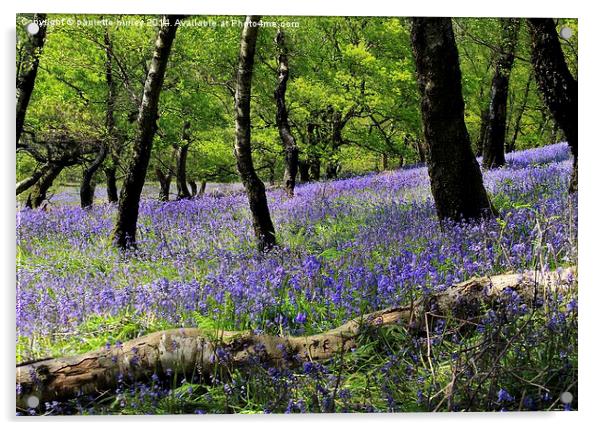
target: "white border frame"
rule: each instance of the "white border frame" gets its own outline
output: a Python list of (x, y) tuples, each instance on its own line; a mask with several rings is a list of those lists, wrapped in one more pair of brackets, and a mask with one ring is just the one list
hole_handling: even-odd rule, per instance
[[(3, 239), (2, 277), (3, 301), (4, 351), (0, 356), (2, 364), (2, 419), (11, 427), (52, 428), (103, 428), (116, 424), (130, 427), (137, 422), (149, 428), (161, 428), (173, 420), (184, 426), (233, 426), (252, 429), (326, 427), (344, 426), (351, 429), (365, 429), (368, 425), (404, 427), (435, 427), (449, 429), (490, 428), (507, 430), (509, 426), (532, 426), (562, 429), (588, 427), (600, 417), (601, 371), (598, 365), (601, 339), (599, 318), (602, 287), (597, 270), (602, 239), (598, 214), (601, 209), (598, 184), (602, 184), (600, 163), (602, 157), (599, 133), (601, 93), (600, 30), (602, 22), (594, 1), (522, 0), (505, 0), (497, 2), (458, 0), (417, 1), (394, 4), (392, 0), (370, 0), (363, 2), (344, 0), (299, 0), (292, 2), (269, 0), (204, 2), (200, 4), (183, 0), (112, 1), (108, 0), (23, 0), (11, 2), (4, 0), (1, 7), (3, 65), (0, 69), (4, 98), (0, 103), (3, 138), (1, 145), (2, 181), (0, 201), (8, 205), (2, 212)], [(186, 13), (201, 15), (258, 13), (268, 15), (355, 15), (378, 16), (543, 16), (579, 18), (579, 115), (581, 139), (579, 174), (580, 203), (579, 208), (579, 263), (581, 287), (579, 294), (579, 391), (579, 412), (532, 413), (376, 414), (277, 416), (233, 416), (73, 417), (31, 418), (14, 416), (15, 251), (15, 213), (14, 196), (15, 166), (14, 138), (15, 134), (14, 108), (15, 92), (15, 13), (36, 11), (54, 13), (129, 13), (133, 14)]]

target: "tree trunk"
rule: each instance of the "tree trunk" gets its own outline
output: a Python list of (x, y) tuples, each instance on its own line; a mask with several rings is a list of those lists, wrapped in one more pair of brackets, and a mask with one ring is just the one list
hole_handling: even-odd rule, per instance
[(117, 203), (119, 199), (116, 181), (116, 171), (121, 150), (121, 142), (115, 124), (115, 110), (117, 94), (117, 85), (113, 77), (112, 52), (112, 43), (109, 35), (108, 28), (105, 28), (104, 38), (105, 48), (105, 78), (107, 85), (107, 108), (105, 122), (109, 143), (109, 152), (111, 155), (111, 166), (106, 166), (105, 171), (108, 203)]
[(253, 165), (251, 146), (251, 128), (250, 113), (251, 87), (256, 41), (259, 28), (257, 24), (260, 20), (260, 16), (247, 16), (241, 35), (239, 61), (237, 76), (235, 99), (236, 125), (236, 132), (235, 153), (237, 161), (237, 167), (248, 198), (253, 221), (253, 225), (258, 244), (258, 248), (262, 251), (269, 251), (276, 243), (275, 232), (268, 207), (264, 184), (258, 176)]
[(300, 181), (301, 183), (305, 183), (310, 181), (310, 176), (309, 172), (310, 168), (310, 165), (307, 160), (299, 160), (299, 171)]
[(202, 180), (201, 183), (198, 193), (198, 196), (204, 196), (206, 190), (206, 186), (207, 184), (206, 180)]
[(549, 120), (550, 118), (550, 114), (547, 110), (543, 109), (541, 109), (540, 114), (541, 112), (541, 117), (537, 133), (539, 140), (543, 140), (544, 136), (544, 133), (548, 125)]
[[(515, 108), (516, 96), (516, 91), (509, 91), (508, 96), (506, 122), (505, 130), (504, 132), (506, 140), (509, 135), (511, 126), (511, 118), (513, 117), (513, 113)], [(504, 151), (507, 144), (507, 139), (504, 146)]]
[(331, 150), (330, 159), (326, 167), (326, 179), (336, 179), (340, 171), (341, 167), (339, 160), (337, 159), (337, 155), (340, 150), (340, 148), (343, 144), (343, 140), (342, 131), (350, 118), (351, 118), (351, 109), (343, 119), (341, 111), (333, 108), (332, 115), (332, 125)]
[(492, 81), (490, 95), (490, 104), (488, 114), (486, 133), (483, 142), (483, 166), (486, 168), (493, 168), (501, 166), (505, 164), (505, 148), (506, 124), (509, 83), (510, 76), (513, 64), (520, 25), (520, 20), (515, 18), (501, 18), (502, 32), (502, 37), (499, 54), (496, 63), (494, 75)]
[(274, 186), (275, 184), (276, 179), (275, 174), (275, 166), (272, 164), (271, 163), (268, 167), (269, 174), (268, 179), (268, 181), (270, 186)]
[(176, 174), (177, 196), (178, 200), (183, 199), (189, 199), (192, 197), (187, 187), (186, 174), (186, 167), (188, 151), (191, 139), (190, 134), (190, 121), (185, 121), (183, 126), (182, 139), (182, 144), (177, 148), (176, 155)]
[(321, 176), (321, 161), (318, 155), (313, 155), (310, 162), (311, 162), (310, 167), (310, 180), (313, 181), (319, 181)]
[(517, 115), (514, 128), (513, 134), (511, 139), (506, 149), (507, 153), (514, 151), (516, 147), (516, 141), (518, 137), (520, 130), (522, 118), (527, 106), (530, 88), (531, 83), (534, 75), (530, 73), (526, 84), (523, 99), (517, 111)]
[(335, 179), (338, 177), (338, 173), (340, 169), (340, 164), (336, 161), (329, 161), (326, 166), (326, 179)]
[(216, 366), (225, 366), (229, 369), (242, 368), (252, 362), (278, 367), (316, 361), (321, 362), (331, 359), (358, 347), (358, 337), (367, 329), (389, 326), (404, 325), (418, 336), (426, 333), (426, 324), (433, 325), (449, 317), (464, 320), (469, 324), (482, 321), (484, 309), (498, 309), (518, 297), (521, 302), (533, 308), (541, 305), (539, 298), (549, 294), (564, 294), (576, 284), (575, 268), (546, 273), (542, 276), (538, 273), (508, 274), (476, 278), (453, 285), (441, 292), (420, 298), (410, 305), (381, 310), (357, 318), (327, 332), (308, 336), (285, 336), (259, 335), (248, 332), (234, 332), (222, 331), (210, 333), (197, 328), (178, 328), (157, 332), (114, 346), (72, 357), (45, 359), (16, 366), (16, 382), (18, 386), (17, 407), (26, 408), (28, 397), (36, 396), (40, 404), (116, 389), (119, 378), (141, 382), (148, 381), (153, 377), (165, 378), (167, 368), (180, 375), (202, 374), (209, 375), (216, 370)]
[(92, 206), (94, 197), (95, 187), (93, 180), (94, 175), (104, 161), (107, 154), (107, 149), (106, 145), (102, 144), (99, 150), (99, 152), (96, 158), (89, 167), (85, 168), (82, 176), (82, 180), (80, 186), (80, 193), (81, 207), (85, 209)]
[(160, 185), (159, 196), (159, 201), (165, 202), (169, 201), (170, 188), (172, 176), (171, 173), (165, 174), (163, 172), (159, 167), (155, 167), (155, 172), (158, 179)]
[[(30, 99), (33, 92), (41, 54), (45, 41), (46, 31), (47, 27), (45, 21), (43, 25), (39, 25), (39, 30), (37, 34), (33, 35), (28, 34), (25, 44), (24, 56), (19, 63), (16, 86), (17, 97), (16, 108), (16, 142), (18, 148), (21, 135), (22, 134), (27, 110)], [(40, 22), (46, 20), (46, 14), (34, 14), (34, 21)]]
[(412, 33), (412, 43), (416, 64), (419, 87), (422, 97), (422, 118), (426, 143), (428, 147), (427, 161), (432, 191), (438, 216), (441, 221), (448, 219), (458, 221), (488, 217), (493, 213), (492, 206), (483, 185), (482, 175), (470, 145), (470, 140), (464, 120), (464, 109), (458, 53), (453, 32), (451, 18), (413, 18)]
[(33, 186), (42, 176), (50, 167), (47, 163), (39, 169), (37, 169), (33, 172), (31, 176), (21, 181), (16, 184), (16, 194), (17, 196), (24, 192)]
[(558, 137), (559, 128), (557, 122), (554, 122), (552, 130), (551, 139), (550, 139), (552, 143), (557, 143)]
[(178, 148), (176, 155), (176, 173), (177, 195), (177, 200), (186, 199), (190, 199), (192, 196), (188, 187), (186, 177), (186, 168), (187, 158), (189, 147), (187, 144)]
[(153, 56), (146, 79), (142, 101), (139, 110), (137, 122), (137, 135), (134, 143), (133, 154), (120, 195), (118, 216), (113, 235), (113, 241), (119, 248), (124, 249), (135, 246), (136, 230), (141, 192), (144, 184), (151, 153), (153, 141), (157, 126), (158, 106), (159, 98), (172, 45), (177, 29), (175, 22), (183, 17), (169, 15), (164, 17), (156, 42)]
[(116, 175), (116, 166), (112, 166), (104, 169), (105, 174), (106, 178), (107, 198), (109, 203), (118, 203), (118, 193)]
[(197, 195), (198, 191), (198, 188), (196, 182), (192, 180), (191, 180), (187, 182), (189, 183), (190, 189), (191, 198), (193, 198)]
[(415, 140), (415, 144), (416, 148), (419, 158), (420, 163), (426, 163), (427, 157), (428, 148), (426, 148), (424, 143), (418, 138), (416, 139)]
[(531, 18), (528, 22), (532, 45), (532, 51), (531, 58), (536, 79), (540, 91), (546, 104), (558, 125), (564, 133), (573, 155), (573, 170), (570, 183), (569, 192), (577, 192), (578, 122), (578, 90), (577, 82), (571, 74), (566, 63), (558, 37), (554, 21), (549, 18), (541, 19)]
[(308, 147), (309, 145), (308, 154), (308, 158), (310, 181), (319, 181), (321, 174), (321, 163), (320, 156), (318, 152), (316, 131), (317, 125), (310, 121), (307, 125)]
[(320, 179), (321, 172), (321, 167), (322, 163), (319, 156), (317, 155), (312, 155), (310, 161), (309, 171), (309, 175), (310, 181), (319, 181)]
[(389, 169), (388, 154), (386, 153), (382, 153), (381, 156), (382, 161), (383, 171), (385, 171)]
[(80, 204), (83, 209), (87, 209), (92, 207), (96, 188), (96, 182), (91, 175), (89, 176), (84, 172), (80, 186)]
[(278, 83), (274, 92), (277, 109), (276, 114), (276, 123), (281, 141), (283, 145), (285, 154), (284, 189), (289, 197), (293, 197), (298, 166), (298, 157), (299, 151), (294, 138), (290, 130), (290, 126), (288, 120), (288, 114), (286, 106), (285, 98), (287, 83), (289, 76), (288, 59), (284, 33), (279, 28), (275, 40), (279, 51), (278, 60)]
[(489, 107), (481, 108), (480, 117), (480, 127), (479, 136), (476, 145), (476, 156), (483, 156), (483, 149), (488, 127), (489, 111)]
[(26, 206), (34, 209), (40, 207), (44, 200), (46, 200), (48, 190), (52, 185), (56, 178), (65, 167), (61, 164), (51, 164), (47, 170), (45, 170), (43, 174), (33, 187), (32, 191), (29, 196)]

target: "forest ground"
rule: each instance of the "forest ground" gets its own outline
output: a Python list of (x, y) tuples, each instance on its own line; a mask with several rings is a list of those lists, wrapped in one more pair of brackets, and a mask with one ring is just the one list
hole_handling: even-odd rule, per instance
[[(109, 245), (116, 208), (99, 199), (89, 211), (80, 209), (74, 192), (58, 192), (46, 210), (20, 210), (17, 215), (17, 361), (74, 354), (104, 347), (116, 347), (121, 342), (162, 328), (189, 326), (299, 335), (321, 332), (367, 312), (408, 302), (416, 294), (425, 295), (474, 276), (559, 268), (577, 264), (577, 198), (567, 194), (571, 165), (567, 144), (560, 144), (509, 154), (507, 167), (485, 172), (484, 183), (501, 215), (489, 221), (440, 227), (430, 193), (425, 167), (407, 168), (336, 181), (299, 185), (292, 200), (280, 190), (269, 191), (268, 198), (280, 247), (267, 255), (257, 253), (244, 194), (208, 195), (198, 199), (164, 203), (155, 200), (155, 190), (150, 186), (142, 203), (137, 252), (125, 257)], [(331, 362), (284, 369), (260, 367), (250, 372), (233, 368), (205, 380), (175, 373), (168, 381), (156, 379), (150, 385), (123, 379), (118, 392), (47, 406), (45, 413), (145, 413), (399, 411), (456, 410), (534, 410), (576, 408), (577, 399), (565, 406), (558, 399), (563, 391), (577, 392), (577, 287), (563, 294), (546, 297), (538, 310), (530, 310), (517, 297), (505, 309), (484, 309), (479, 323), (471, 329), (457, 321), (443, 319), (427, 340), (399, 327), (367, 332), (360, 348)]]

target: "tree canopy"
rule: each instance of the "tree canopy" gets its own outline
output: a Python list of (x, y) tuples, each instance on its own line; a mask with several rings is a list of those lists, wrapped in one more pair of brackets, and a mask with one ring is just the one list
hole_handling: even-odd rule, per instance
[[(410, 42), (410, 22), (407, 18), (337, 17), (273, 17), (263, 19), (292, 24), (286, 30), (289, 70), (286, 100), (291, 131), (299, 148), (300, 165), (313, 163), (316, 175), (331, 178), (424, 161), (419, 97)], [(117, 176), (122, 179), (135, 135), (135, 121), (156, 33), (155, 25), (116, 25), (128, 21), (152, 23), (159, 19), (155, 16), (48, 15), (57, 24), (48, 26), (44, 48), (24, 127), (24, 140), (47, 141), (59, 132), (76, 140), (99, 141), (109, 138), (105, 118), (107, 98), (106, 65), (108, 54), (117, 88), (114, 106), (115, 129), (122, 143), (121, 162), (108, 156), (104, 164), (117, 163)], [(182, 130), (186, 121), (190, 123), (187, 174), (191, 181), (229, 182), (238, 180), (232, 147), (234, 139), (233, 103), (239, 36), (244, 17), (212, 16), (200, 18), (208, 25), (184, 24), (175, 42), (160, 98), (158, 123), (148, 180), (155, 181), (155, 166), (175, 173), (174, 150), (183, 144)], [(487, 110), (496, 54), (502, 37), (498, 19), (454, 18), (453, 23), (460, 58), (466, 125), (476, 153), (482, 124), (482, 112)], [(284, 168), (283, 148), (279, 140), (273, 94), (277, 82), (278, 48), (275, 39), (277, 28), (265, 26), (258, 36), (251, 108), (253, 129), (252, 148), (258, 175), (266, 182), (280, 181)], [(563, 138), (534, 84), (530, 55), (530, 40), (526, 24), (520, 27), (509, 87), (506, 141), (511, 150), (527, 148)], [(32, 15), (19, 15), (18, 26), (17, 67), (26, 61), (28, 40), (22, 23), (31, 21)], [(17, 180), (28, 177), (39, 163), (27, 152), (18, 152)], [(84, 161), (65, 168), (60, 177), (62, 182), (79, 183), (82, 169), (94, 160), (94, 153)], [(577, 37), (561, 43), (570, 71), (577, 76)], [(577, 31), (576, 20), (561, 20), (557, 23)]]

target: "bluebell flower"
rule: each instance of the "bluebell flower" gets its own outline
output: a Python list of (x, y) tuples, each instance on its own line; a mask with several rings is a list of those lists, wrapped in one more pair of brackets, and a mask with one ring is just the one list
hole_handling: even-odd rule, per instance
[(299, 312), (295, 318), (295, 322), (299, 324), (303, 324), (307, 321), (307, 317), (305, 313), (303, 313)]
[(506, 402), (510, 402), (514, 400), (514, 397), (510, 395), (507, 391), (502, 388), (497, 393), (499, 403)]

